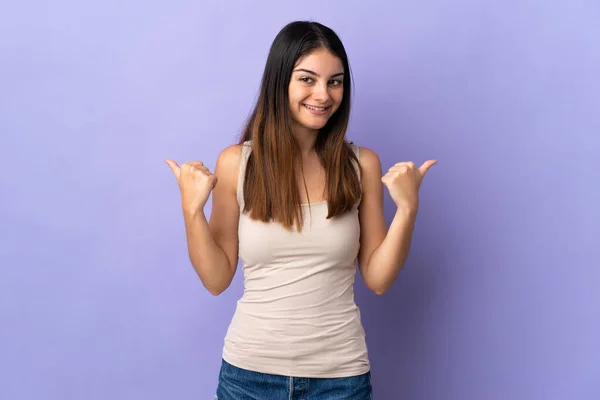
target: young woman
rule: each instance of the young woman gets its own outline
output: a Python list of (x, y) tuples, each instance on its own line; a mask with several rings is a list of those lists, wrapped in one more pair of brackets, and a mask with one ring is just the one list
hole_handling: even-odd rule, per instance
[[(172, 160), (166, 160), (177, 179), (181, 193), (190, 260), (205, 287), (216, 296), (229, 286), (236, 271), (239, 256), (243, 263), (244, 290), (226, 336), (217, 394), (219, 400), (322, 399), (371, 399), (370, 367), (360, 313), (354, 301), (355, 261), (368, 288), (380, 295), (390, 288), (407, 258), (418, 206), (418, 190), (424, 175), (436, 161), (430, 160), (418, 168), (411, 162), (397, 163), (383, 177), (379, 158), (373, 151), (347, 142), (345, 137), (350, 111), (351, 78), (347, 55), (339, 37), (330, 29), (316, 22), (293, 22), (282, 29), (272, 44), (263, 76), (259, 98), (238, 145), (228, 147), (219, 155), (214, 175), (199, 161), (178, 165)], [(387, 229), (383, 211), (383, 184), (398, 207), (391, 226)], [(203, 210), (211, 192), (213, 196), (211, 217), (208, 223)]]

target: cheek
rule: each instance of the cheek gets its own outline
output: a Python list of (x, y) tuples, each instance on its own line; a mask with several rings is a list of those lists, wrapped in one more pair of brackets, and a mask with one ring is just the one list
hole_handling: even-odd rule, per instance
[(335, 105), (335, 109), (339, 108), (340, 105), (343, 99), (343, 91), (338, 91), (340, 92), (333, 93), (331, 96), (334, 101)]
[(289, 100), (291, 105), (296, 105), (302, 101), (307, 97), (306, 89), (304, 88), (293, 85), (292, 84), (289, 88), (288, 93)]

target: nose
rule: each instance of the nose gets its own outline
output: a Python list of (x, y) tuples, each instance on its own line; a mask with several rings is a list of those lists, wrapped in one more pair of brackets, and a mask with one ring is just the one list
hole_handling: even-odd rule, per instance
[(313, 97), (316, 101), (323, 103), (327, 103), (330, 99), (329, 88), (326, 81), (325, 83), (321, 83), (314, 86)]

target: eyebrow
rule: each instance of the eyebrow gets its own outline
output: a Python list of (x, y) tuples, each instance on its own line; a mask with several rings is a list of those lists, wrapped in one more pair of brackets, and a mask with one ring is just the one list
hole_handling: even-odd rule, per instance
[[(309, 74), (313, 75), (317, 77), (320, 77), (320, 75), (313, 71), (307, 69), (299, 68), (300, 69), (296, 69), (292, 72), (305, 72)], [(345, 75), (344, 74), (344, 72), (340, 72), (331, 76), (330, 78), (341, 76)]]

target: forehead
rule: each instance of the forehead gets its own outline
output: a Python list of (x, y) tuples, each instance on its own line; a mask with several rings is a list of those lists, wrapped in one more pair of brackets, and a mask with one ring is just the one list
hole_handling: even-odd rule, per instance
[(299, 59), (296, 63), (295, 68), (301, 68), (310, 70), (320, 74), (335, 74), (340, 72), (344, 72), (343, 64), (339, 58), (328, 50), (323, 48), (319, 48)]

